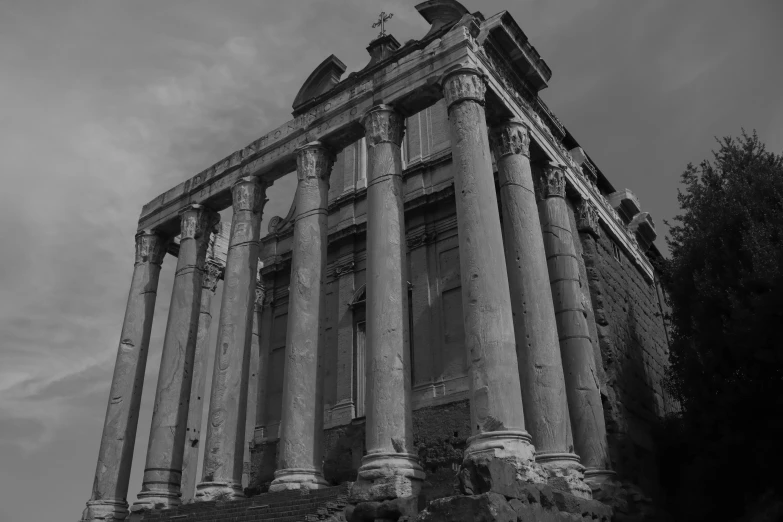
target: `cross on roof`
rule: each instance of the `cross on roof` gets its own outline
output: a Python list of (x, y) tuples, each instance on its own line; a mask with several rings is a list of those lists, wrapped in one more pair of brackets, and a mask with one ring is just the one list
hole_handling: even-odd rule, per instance
[(381, 31), (378, 38), (382, 37), (386, 35), (385, 28), (385, 22), (393, 17), (393, 13), (388, 14), (382, 11), (378, 20), (378, 21), (373, 24), (372, 27), (375, 28), (379, 26), (381, 27)]

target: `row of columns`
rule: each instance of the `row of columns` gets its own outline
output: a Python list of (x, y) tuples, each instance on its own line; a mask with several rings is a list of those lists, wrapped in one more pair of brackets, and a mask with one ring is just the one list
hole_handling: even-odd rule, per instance
[[(606, 474), (608, 467), (605, 430), (589, 334), (581, 302), (579, 274), (565, 199), (563, 170), (558, 165), (547, 165), (536, 191), (530, 163), (528, 131), (522, 123), (508, 122), (488, 132), (484, 112), (485, 81), (480, 72), (468, 68), (451, 72), (442, 81), (450, 122), (459, 241), (466, 349), (470, 359), (472, 433), (465, 452), (465, 461), (489, 455), (516, 461), (523, 473), (544, 469), (548, 479), (580, 496), (590, 496), (580, 473)], [(373, 106), (363, 119), (368, 146), (367, 223), (367, 378), (366, 451), (351, 495), (358, 500), (416, 496), (425, 477), (413, 448), (401, 145), (405, 119), (390, 106)], [(322, 403), (320, 327), (324, 312), (324, 283), (327, 248), (327, 197), (333, 154), (318, 141), (297, 150), (297, 188), (278, 468), (269, 490), (326, 487), (321, 468)], [(187, 430), (200, 430), (201, 405), (191, 401), (192, 381), (202, 390), (205, 371), (197, 356), (206, 341), (213, 284), (205, 274), (206, 248), (217, 214), (194, 204), (182, 213), (182, 239), (164, 344), (139, 508), (177, 506), (182, 485), (189, 489), (196, 480), (192, 456), (185, 458)], [(225, 271), (201, 481), (196, 485), (196, 500), (241, 497), (249, 366), (261, 221), (266, 186), (254, 178), (244, 178), (232, 187), (234, 213)], [(137, 254), (91, 499), (82, 520), (123, 519), (127, 514), (127, 489), (159, 271), (167, 240), (151, 232), (137, 234)], [(490, 141), (498, 165), (505, 241), (502, 236), (490, 154)]]

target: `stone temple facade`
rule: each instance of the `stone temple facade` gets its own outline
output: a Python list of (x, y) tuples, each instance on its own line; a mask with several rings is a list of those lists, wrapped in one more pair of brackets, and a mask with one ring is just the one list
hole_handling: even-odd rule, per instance
[[(531, 496), (571, 499), (539, 507), (618, 521), (656, 496), (658, 480), (652, 426), (674, 407), (660, 384), (668, 352), (663, 300), (651, 260), (658, 256), (654, 223), (631, 190), (615, 188), (539, 96), (552, 72), (507, 11), (487, 17), (452, 0), (430, 0), (415, 7), (432, 26), (426, 35), (403, 45), (387, 34), (369, 43), (370, 63), (342, 80), (346, 65), (331, 55), (307, 79), (293, 103), (293, 119), (143, 206), (138, 226), (136, 256), (92, 492), (82, 521), (136, 519), (186, 503), (223, 501), (268, 492), (307, 491), (350, 483), (350, 503), (342, 515), (351, 520), (463, 520), (452, 513), (488, 509), (504, 521), (503, 509), (531, 507)], [(126, 501), (159, 272), (166, 253), (178, 257), (143, 479), (135, 505)], [(295, 171), (299, 182), (291, 210), (261, 231), (266, 189), (278, 178)], [(220, 224), (217, 212), (233, 206), (231, 223)], [(223, 287), (220, 306), (211, 301), (219, 283)], [(217, 345), (209, 346), (209, 328), (217, 328)], [(203, 397), (208, 376), (212, 381), (210, 398)], [(207, 375), (208, 357), (214, 357), (214, 373)], [(196, 475), (202, 445), (201, 475)]]

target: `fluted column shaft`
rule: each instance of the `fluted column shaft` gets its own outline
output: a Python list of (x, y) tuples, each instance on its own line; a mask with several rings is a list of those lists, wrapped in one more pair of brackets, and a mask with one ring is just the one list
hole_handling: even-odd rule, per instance
[(241, 178), (232, 188), (233, 216), (225, 272), (209, 409), (202, 479), (197, 487), (196, 500), (209, 500), (219, 497), (242, 497), (242, 478), (250, 348), (259, 251), (260, 225), (265, 198), (265, 186), (252, 177)]
[(269, 491), (305, 488), (313, 489), (328, 486), (322, 475), (321, 448), (321, 436), (323, 429), (323, 393), (319, 371), (321, 349), (320, 328), (323, 315), (324, 295), (323, 289), (326, 265), (327, 247), (327, 199), (332, 158), (330, 153), (318, 141), (306, 145), (297, 151), (297, 171), (298, 181), (292, 255), (282, 407), (278, 453), (278, 468)]
[(101, 442), (91, 498), (82, 516), (83, 521), (123, 519), (128, 515), (127, 493), (137, 429), (138, 418), (160, 270), (168, 242), (156, 233), (145, 231), (136, 235), (136, 250), (134, 270), (121, 333)]
[(192, 384), (187, 424), (186, 442), (184, 451), (181, 486), (181, 499), (184, 504), (194, 498), (197, 479), (198, 454), (202, 439), (201, 431), (205, 400), (204, 395), (206, 383), (210, 335), (212, 299), (215, 293), (222, 270), (220, 266), (211, 262), (207, 262), (203, 279), (199, 320), (195, 354), (194, 358)]
[[(559, 305), (562, 328), (560, 336), (569, 394), (569, 407), (576, 451), (586, 469), (584, 478), (590, 483), (598, 484), (616, 474), (611, 470), (603, 408), (600, 395), (600, 387), (597, 379), (595, 351), (592, 347), (586, 313), (567, 309), (576, 303), (581, 304), (583, 294), (577, 282), (572, 277), (561, 281), (561, 290), (564, 296)], [(583, 200), (576, 207), (577, 228), (582, 238), (585, 251), (596, 257), (595, 237), (600, 233), (597, 210), (590, 202)], [(568, 239), (564, 235), (558, 243), (564, 267), (560, 268), (564, 275), (578, 276), (578, 262), (573, 241), (564, 242)], [(573, 256), (566, 255), (573, 252)]]
[(389, 106), (377, 105), (369, 110), (363, 119), (368, 149), (367, 206), (366, 368), (356, 370), (366, 372), (366, 450), (352, 494), (355, 499), (377, 499), (414, 496), (418, 494), (424, 475), (414, 451), (412, 425), (410, 369), (408, 332), (405, 224), (404, 218), (401, 143), (404, 131), (404, 118)]
[(471, 427), (474, 435), (469, 438), (465, 454), (465, 461), (484, 455), (512, 458), (522, 465), (531, 464), (534, 450), (525, 426), (507, 273), (484, 111), (485, 81), (482, 75), (474, 69), (460, 69), (450, 73), (444, 80), (443, 89), (447, 104), (450, 127), (457, 216), (465, 341), (470, 361), (471, 403)]
[(200, 205), (191, 205), (183, 211), (181, 218), (181, 240), (160, 364), (145, 467), (141, 491), (133, 509), (160, 507), (165, 508), (180, 505), (181, 476), (194, 362), (196, 348), (204, 267), (210, 235), (219, 218), (216, 213)]
[(498, 169), (505, 231), (505, 251), (514, 320), (517, 353), (526, 424), (535, 444), (537, 460), (544, 465), (561, 464), (563, 460), (576, 463), (577, 459), (572, 450), (572, 442), (558, 334), (549, 281), (549, 275), (529, 156), (529, 137), (527, 128), (521, 122), (506, 122), (493, 129), (491, 137)]
[[(582, 302), (579, 273), (565, 193), (566, 182), (563, 167), (552, 163), (547, 163), (538, 179), (537, 194), (539, 214), (543, 235), (563, 368), (565, 388), (575, 449), (579, 456), (585, 455), (584, 450), (592, 452), (590, 439), (594, 436), (597, 423), (604, 424), (591, 341)], [(588, 491), (583, 496), (589, 496), (589, 487), (582, 485)], [(579, 475), (585, 469), (580, 466)]]

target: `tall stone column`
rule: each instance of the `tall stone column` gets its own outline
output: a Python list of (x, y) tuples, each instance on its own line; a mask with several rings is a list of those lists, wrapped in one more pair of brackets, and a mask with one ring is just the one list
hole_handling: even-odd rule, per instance
[(225, 271), (207, 428), (202, 480), (197, 486), (196, 500), (243, 497), (242, 480), (250, 348), (259, 252), (260, 226), (265, 198), (266, 186), (253, 177), (241, 178), (232, 188), (233, 214)]
[(194, 498), (197, 479), (198, 454), (202, 439), (201, 431), (205, 400), (204, 395), (206, 383), (209, 348), (212, 300), (223, 269), (215, 263), (207, 261), (202, 286), (201, 302), (195, 355), (193, 369), (192, 385), (188, 416), (186, 441), (183, 462), (181, 488), (181, 503), (187, 503)]
[(368, 148), (367, 204), (366, 336), (366, 454), (358, 471), (358, 477), (351, 491), (352, 498), (356, 501), (418, 496), (424, 476), (413, 447), (410, 369), (408, 336), (407, 291), (401, 143), (404, 131), (404, 118), (389, 106), (376, 104), (363, 118)]
[(168, 241), (156, 233), (144, 230), (136, 235), (135, 258), (134, 270), (122, 328), (105, 420), (91, 497), (82, 515), (82, 521), (124, 520), (128, 514), (127, 494), (136, 435), (139, 411), (159, 276)]
[(180, 485), (195, 353), (197, 341), (204, 267), (211, 232), (219, 220), (219, 216), (214, 212), (200, 205), (190, 205), (181, 214), (181, 240), (160, 364), (145, 467), (141, 490), (132, 510), (155, 508), (169, 508), (180, 504)]
[(597, 454), (606, 454), (606, 438), (603, 414), (590, 335), (583, 306), (578, 263), (572, 235), (568, 206), (565, 200), (565, 174), (562, 166), (550, 162), (544, 166), (538, 185), (538, 206), (548, 265), (549, 278), (555, 311), (570, 420), (576, 452), (588, 466), (595, 467)]
[(449, 117), (457, 215), (465, 342), (470, 362), (472, 436), (468, 439), (463, 468), (483, 459), (500, 458), (514, 463), (520, 474), (532, 480), (542, 480), (532, 472), (534, 451), (530, 435), (526, 432), (515, 343), (509, 288), (485, 117), (484, 102), (486, 88), (483, 74), (469, 67), (450, 72), (442, 81)]
[(578, 455), (574, 454), (562, 362), (545, 249), (537, 207), (533, 178), (529, 157), (529, 136), (527, 127), (520, 122), (510, 121), (497, 126), (491, 133), (491, 140), (498, 168), (505, 232), (505, 253), (510, 290), (520, 377), (526, 424), (536, 448), (536, 461), (548, 471), (550, 483), (583, 496), (588, 493), (583, 485)]
[(332, 157), (324, 146), (317, 141), (306, 145), (297, 151), (297, 171), (298, 181), (292, 255), (282, 408), (278, 454), (278, 469), (269, 491), (306, 488), (315, 489), (329, 486), (322, 474), (321, 449), (321, 436), (323, 429), (323, 392), (318, 368), (321, 348), (320, 335), (321, 320), (324, 314), (324, 285), (327, 249), (327, 200)]
[[(600, 386), (595, 377), (600, 355), (590, 344), (590, 340), (583, 337), (576, 337), (568, 340), (570, 349), (575, 355), (574, 359), (585, 359), (580, 377), (591, 377), (589, 385), (579, 389), (579, 394), (587, 397), (583, 399), (587, 406), (583, 411), (571, 412), (576, 450), (586, 468), (585, 479), (591, 486), (597, 486), (610, 479), (614, 479), (616, 473), (611, 468), (607, 439), (604, 413), (600, 395)], [(597, 209), (588, 201), (583, 200), (576, 207), (576, 223), (586, 257), (592, 260), (598, 259), (596, 239), (600, 234)], [(587, 335), (589, 324), (575, 313), (572, 321), (569, 325), (579, 336)], [(588, 415), (596, 415), (596, 418), (583, 418)], [(581, 418), (575, 419), (575, 413)]]

